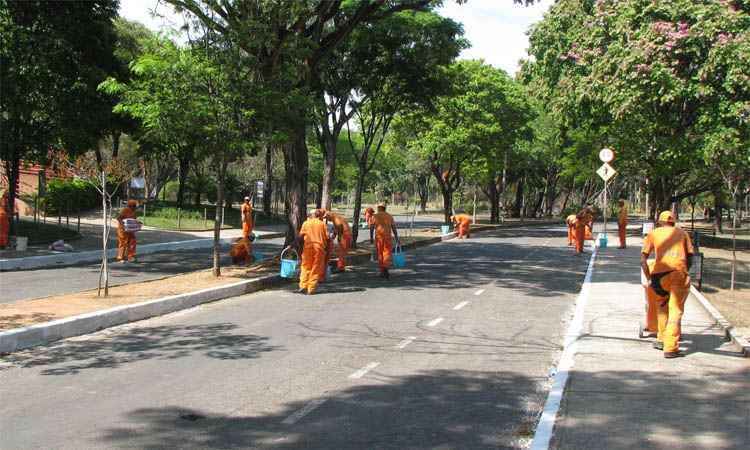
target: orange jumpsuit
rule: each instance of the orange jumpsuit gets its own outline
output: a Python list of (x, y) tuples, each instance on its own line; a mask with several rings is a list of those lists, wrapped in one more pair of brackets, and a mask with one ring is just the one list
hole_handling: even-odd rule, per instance
[(232, 260), (233, 264), (238, 264), (242, 262), (245, 264), (249, 264), (252, 260), (252, 245), (249, 239), (244, 237), (237, 240), (235, 244), (231, 248), (229, 253)]
[(472, 217), (466, 214), (458, 214), (451, 217), (455, 225), (456, 230), (459, 238), (466, 238), (470, 237), (470, 226), (472, 222)]
[(587, 212), (585, 219), (585, 240), (594, 240), (593, 233), (593, 226), (594, 218), (592, 214), (588, 213)]
[(392, 237), (394, 221), (393, 217), (385, 211), (381, 211), (372, 216), (372, 223), (375, 228), (375, 243), (377, 252), (379, 267), (382, 272), (391, 267), (392, 263)]
[(586, 215), (580, 213), (576, 216), (575, 227), (575, 245), (576, 253), (582, 253), (584, 248), (585, 240), (585, 234), (587, 226), (587, 222)]
[[(658, 329), (658, 309), (660, 302), (665, 301), (667, 297), (660, 297), (646, 282), (644, 288), (646, 299), (646, 314), (645, 331), (651, 333), (657, 333)], [(653, 272), (654, 262), (649, 262), (649, 268), (652, 273)]]
[(694, 253), (692, 243), (688, 234), (679, 228), (672, 226), (662, 226), (649, 233), (644, 241), (642, 253), (648, 256), (652, 253), (656, 253), (656, 258), (651, 276), (660, 280), (660, 285), (666, 294), (659, 301), (657, 313), (658, 328), (657, 341), (663, 343), (663, 352), (672, 353), (679, 351), (679, 341), (681, 333), (681, 321), (684, 310), (684, 304), (690, 291), (690, 278), (688, 274), (687, 258)]
[(8, 216), (5, 209), (5, 202), (2, 203), (4, 204), (0, 204), (0, 248), (8, 247), (9, 222)]
[(118, 242), (118, 250), (117, 259), (118, 261), (129, 260), (134, 260), (136, 257), (136, 237), (134, 232), (126, 232), (122, 221), (125, 219), (136, 219), (136, 214), (134, 209), (130, 207), (124, 207), (117, 218), (118, 222), (117, 234)]
[(373, 209), (369, 207), (365, 209), (364, 214), (364, 220), (368, 227), (373, 224), (372, 223), (372, 217), (374, 216), (375, 212)]
[(253, 221), (253, 210), (252, 206), (248, 203), (243, 203), (241, 207), (242, 229), (242, 233), (243, 237), (248, 238), (252, 232), (254, 224)]
[(576, 216), (572, 214), (566, 217), (565, 221), (567, 225), (568, 233), (568, 246), (573, 246), (575, 241), (575, 226)]
[(351, 229), (346, 219), (338, 214), (329, 213), (327, 217), (332, 221), (335, 231), (338, 243), (337, 262), (337, 268), (340, 270), (344, 270), (346, 266), (346, 256), (348, 251), (351, 247), (353, 238)]
[(618, 231), (620, 244), (620, 248), (626, 248), (626, 233), (628, 221), (628, 209), (626, 205), (625, 205), (620, 208), (618, 216)]
[(322, 220), (313, 217), (306, 220), (303, 224), (300, 231), (300, 236), (304, 239), (303, 249), (301, 258), (299, 288), (306, 290), (309, 295), (314, 293), (320, 280), (320, 275), (325, 273), (325, 267), (328, 244), (328, 237), (326, 225)]

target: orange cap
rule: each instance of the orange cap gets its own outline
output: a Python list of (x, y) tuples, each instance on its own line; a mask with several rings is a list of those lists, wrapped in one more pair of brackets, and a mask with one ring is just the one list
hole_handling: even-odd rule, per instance
[(658, 222), (663, 223), (669, 223), (674, 224), (675, 222), (675, 218), (672, 212), (670, 211), (664, 211), (659, 214)]

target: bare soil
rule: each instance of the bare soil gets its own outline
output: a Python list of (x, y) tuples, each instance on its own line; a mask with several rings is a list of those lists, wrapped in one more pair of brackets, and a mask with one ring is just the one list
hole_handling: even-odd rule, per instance
[(703, 292), (706, 296), (723, 315), (728, 321), (732, 323), (743, 336), (750, 337), (750, 251), (737, 251), (737, 266), (734, 291), (730, 291), (732, 252), (727, 250), (702, 247), (701, 250), (704, 254)]

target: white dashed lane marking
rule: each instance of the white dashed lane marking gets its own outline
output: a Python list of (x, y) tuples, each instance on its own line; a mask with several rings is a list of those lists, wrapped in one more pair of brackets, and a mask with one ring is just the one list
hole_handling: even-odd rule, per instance
[(485, 291), (485, 289), (481, 289), (477, 290), (474, 294), (476, 296), (482, 295)]
[(370, 362), (369, 364), (353, 373), (348, 377), (351, 379), (357, 379), (361, 378), (365, 375), (370, 371), (374, 369), (380, 365), (380, 362)]
[(466, 306), (471, 302), (468, 301), (464, 301), (460, 303), (453, 307), (453, 310), (459, 310)]
[(442, 316), (431, 321), (426, 325), (429, 327), (433, 327), (437, 325), (443, 321), (444, 319)]
[(309, 402), (303, 407), (292, 414), (282, 421), (283, 424), (288, 425), (293, 425), (305, 416), (325, 403), (328, 399), (317, 399)]
[(410, 336), (401, 341), (399, 344), (397, 344), (396, 348), (401, 349), (403, 349), (411, 343), (417, 338), (413, 336)]

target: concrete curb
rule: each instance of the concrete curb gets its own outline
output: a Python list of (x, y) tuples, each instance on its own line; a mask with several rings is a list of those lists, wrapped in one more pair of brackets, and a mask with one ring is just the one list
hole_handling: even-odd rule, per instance
[(732, 342), (740, 348), (743, 356), (750, 357), (750, 342), (737, 332), (733, 325), (728, 321), (724, 317), (710, 302), (704, 295), (693, 286), (691, 286), (690, 293), (696, 298), (707, 313), (715, 320), (717, 324), (723, 328), (727, 340)]
[[(0, 332), (0, 354), (5, 354), (53, 342), (59, 340), (91, 333), (107, 328), (166, 314), (193, 307), (198, 305), (254, 292), (291, 281), (274, 274), (222, 286), (147, 301), (69, 317), (26, 327)], [(456, 231), (444, 235), (403, 245), (403, 249), (414, 249), (457, 238)], [(347, 259), (349, 263), (359, 264), (369, 262), (371, 254), (348, 255)], [(498, 227), (479, 225), (472, 231), (477, 232), (493, 230)]]
[[(39, 268), (56, 267), (91, 262), (97, 262), (101, 260), (101, 250), (87, 251), (36, 256), (19, 258), (0, 259), (0, 272), (7, 271), (25, 270)], [(138, 250), (139, 255), (151, 254), (161, 252), (210, 248), (213, 244), (213, 238), (202, 238), (198, 239), (139, 245)], [(285, 233), (270, 233), (261, 235), (260, 239), (268, 239), (285, 236)], [(117, 248), (109, 248), (108, 253), (108, 259), (116, 258)], [(220, 240), (222, 245), (228, 245), (237, 238), (224, 238)]]
[(75, 316), (23, 328), (14, 329), (0, 333), (0, 354), (8, 353), (48, 343), (66, 338), (90, 333), (114, 326), (137, 321), (193, 307), (205, 303), (254, 292), (282, 283), (283, 279), (277, 275), (270, 275), (219, 287), (204, 289), (199, 291), (156, 299)]

